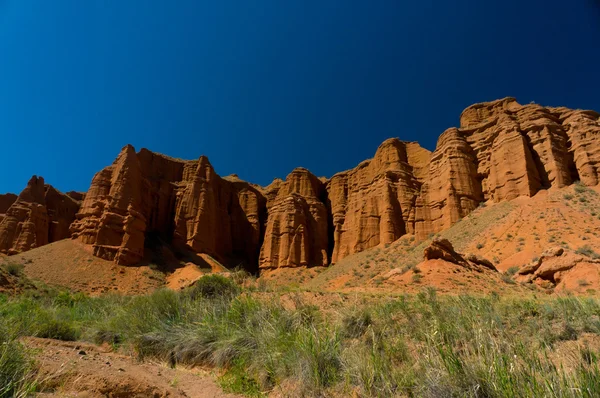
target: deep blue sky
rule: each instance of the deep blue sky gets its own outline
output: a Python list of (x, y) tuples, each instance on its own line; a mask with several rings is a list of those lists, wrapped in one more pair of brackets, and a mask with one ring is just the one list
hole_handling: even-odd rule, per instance
[(459, 112), (472, 103), (514, 95), (519, 101), (600, 110), (600, 6), (598, 1), (513, 0), (497, 1), (326, 1), (288, 0), (232, 1), (116, 1), (98, 0), (46, 1), (0, 0), (0, 192), (19, 192), (32, 174), (41, 175), (60, 190), (87, 190), (93, 174), (111, 163), (126, 143), (190, 160), (206, 154), (220, 175), (236, 173), (242, 178), (265, 186), (275, 177), (284, 177), (296, 166), (306, 167), (318, 175), (329, 176), (372, 156), (378, 145), (389, 136), (416, 141), (433, 150), (439, 133), (458, 124)]

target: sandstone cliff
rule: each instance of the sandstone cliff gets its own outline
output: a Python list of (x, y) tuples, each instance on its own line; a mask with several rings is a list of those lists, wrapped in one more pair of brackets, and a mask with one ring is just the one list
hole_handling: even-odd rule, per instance
[(234, 177), (225, 179), (217, 175), (205, 156), (196, 161), (185, 161), (171, 158), (143, 149), (137, 154), (132, 146), (125, 146), (113, 164), (96, 174), (75, 221), (71, 226), (72, 236), (93, 247), (95, 256), (132, 266), (143, 259), (146, 236), (153, 234), (178, 247), (209, 254), (222, 260), (233, 258), (242, 262), (249, 268), (258, 263), (258, 254), (262, 240), (262, 226), (264, 222), (266, 201), (257, 188)]
[[(49, 185), (45, 185), (42, 177), (32, 176), (26, 187), (16, 199), (11, 195), (3, 195), (4, 199), (0, 203), (0, 212), (4, 213), (0, 218), (0, 253), (15, 254), (59, 240), (69, 237), (69, 226), (74, 219), (79, 207), (79, 202), (67, 195), (61, 193)], [(10, 203), (9, 208), (5, 207)]]
[[(415, 234), (419, 240), (449, 227), (488, 200), (497, 202), (536, 194), (539, 190), (569, 185), (578, 180), (589, 186), (600, 184), (600, 116), (597, 112), (519, 104), (512, 97), (470, 106), (461, 114), (459, 127), (448, 129), (440, 135), (434, 153), (422, 148), (417, 143), (388, 139), (381, 144), (373, 158), (328, 179), (318, 178), (302, 167), (294, 170), (284, 180), (277, 179), (264, 189), (242, 181), (237, 176), (219, 177), (206, 157), (191, 161), (175, 159), (143, 149), (137, 153), (132, 146), (124, 147), (114, 163), (96, 174), (87, 193), (62, 194), (35, 178), (20, 196), (0, 195), (0, 251), (15, 253), (69, 236), (92, 246), (95, 256), (132, 266), (145, 258), (147, 246), (158, 238), (177, 249), (208, 254), (230, 265), (242, 265), (251, 270), (304, 266), (321, 266), (334, 263), (347, 256), (381, 244), (388, 244), (407, 234)], [(70, 221), (81, 200), (81, 205), (74, 221)]]
[(268, 211), (268, 219), (266, 227), (264, 243), (260, 255), (260, 268), (270, 268), (317, 265), (327, 265), (329, 261), (328, 254), (328, 214), (325, 202), (326, 193), (324, 184), (307, 170), (302, 168), (297, 168), (288, 175), (285, 182), (277, 183), (277, 195), (269, 200)]

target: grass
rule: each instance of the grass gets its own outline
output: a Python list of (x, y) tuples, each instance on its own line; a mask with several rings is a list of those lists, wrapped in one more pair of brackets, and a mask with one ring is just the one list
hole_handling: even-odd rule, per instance
[(600, 259), (600, 255), (593, 250), (589, 245), (584, 245), (576, 250), (576, 253), (582, 255), (589, 257), (593, 259)]
[(34, 363), (28, 351), (17, 341), (6, 320), (2, 319), (0, 322), (0, 398), (17, 397), (23, 397), (27, 396), (35, 390), (36, 384)]
[(6, 271), (10, 274), (14, 276), (19, 276), (23, 274), (23, 271), (24, 267), (22, 264), (14, 263), (9, 263), (5, 265), (5, 267)]
[(317, 307), (297, 293), (286, 293), (287, 300), (280, 300), (280, 293), (243, 290), (225, 278), (210, 276), (192, 289), (180, 292), (162, 290), (146, 296), (126, 297), (109, 295), (93, 298), (78, 294), (55, 292), (37, 296), (0, 297), (0, 318), (9, 340), (0, 348), (0, 384), (13, 389), (3, 396), (13, 396), (32, 389), (31, 363), (26, 352), (15, 338), (25, 335), (107, 342), (124, 351), (134, 350), (140, 359), (148, 358), (188, 365), (210, 366), (221, 369), (219, 382), (225, 390), (250, 396), (262, 396), (270, 392), (291, 396), (392, 396), (547, 397), (600, 396), (598, 347), (589, 347), (577, 356), (563, 358), (554, 354), (564, 341), (575, 340), (583, 333), (600, 335), (600, 301), (590, 298), (502, 298), (495, 294), (487, 297), (465, 296), (438, 296), (431, 287), (416, 295), (395, 297), (358, 297), (342, 306)]

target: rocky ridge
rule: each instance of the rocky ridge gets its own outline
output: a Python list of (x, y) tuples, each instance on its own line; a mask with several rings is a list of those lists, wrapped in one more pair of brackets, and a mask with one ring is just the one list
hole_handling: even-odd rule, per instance
[[(391, 243), (406, 234), (414, 234), (420, 240), (449, 227), (487, 200), (497, 202), (536, 194), (539, 190), (569, 185), (578, 180), (589, 187), (600, 183), (600, 116), (597, 112), (518, 104), (513, 97), (469, 106), (460, 116), (460, 127), (446, 130), (439, 138), (434, 153), (422, 148), (416, 143), (390, 139), (383, 142), (373, 158), (328, 179), (320, 179), (303, 168), (294, 169), (284, 181), (276, 180), (265, 189), (240, 180), (235, 176), (219, 177), (205, 156), (193, 162), (175, 159), (143, 149), (136, 153), (133, 147), (125, 146), (113, 164), (95, 175), (68, 232), (64, 232), (64, 220), (47, 233), (43, 221), (51, 213), (56, 214), (53, 189), (50, 194), (30, 187), (32, 198), (17, 199), (5, 210), (12, 197), (0, 196), (0, 232), (0, 251), (12, 253), (26, 250), (68, 235), (92, 246), (95, 256), (128, 265), (138, 264), (144, 257), (146, 245), (156, 237), (182, 250), (208, 254), (230, 265), (242, 264), (253, 271), (287, 267), (328, 265), (350, 255), (378, 245)], [(17, 230), (28, 232), (15, 241)], [(47, 201), (51, 208), (42, 209)]]
[(50, 185), (46, 185), (42, 177), (33, 176), (18, 197), (10, 194), (4, 195), (0, 198), (0, 253), (15, 254), (56, 241), (70, 237), (69, 227), (79, 209), (80, 203), (77, 199), (58, 191)]

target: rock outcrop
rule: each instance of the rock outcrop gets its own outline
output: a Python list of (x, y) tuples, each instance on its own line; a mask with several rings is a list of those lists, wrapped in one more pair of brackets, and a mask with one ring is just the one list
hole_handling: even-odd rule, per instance
[(125, 146), (113, 164), (96, 174), (75, 221), (70, 227), (73, 237), (93, 246), (94, 254), (99, 257), (125, 265), (134, 265), (144, 258), (146, 237), (150, 235), (157, 236), (183, 249), (210, 254), (222, 260), (233, 258), (251, 268), (258, 262), (258, 254), (262, 240), (262, 226), (264, 222), (266, 201), (261, 192), (255, 187), (234, 177), (223, 179), (217, 175), (205, 156), (196, 161), (185, 161), (171, 158), (143, 149), (137, 154), (132, 146)]
[(10, 193), (6, 193), (8, 194), (1, 194), (0, 197), (0, 223), (4, 219), (5, 215), (8, 210), (17, 199), (18, 197), (17, 195)]
[(324, 184), (307, 170), (302, 168), (297, 168), (288, 175), (285, 182), (278, 184), (276, 197), (271, 199), (268, 208), (268, 218), (265, 233), (264, 243), (261, 250), (259, 267), (263, 269), (284, 267), (325, 265), (329, 264), (328, 251), (329, 240), (328, 233), (328, 214), (325, 202), (326, 192)]
[(333, 231), (333, 245), (332, 262), (336, 262), (344, 257), (381, 244), (391, 243), (406, 233), (413, 233), (416, 213), (416, 203), (421, 187), (427, 177), (427, 166), (429, 162), (430, 152), (422, 148), (416, 143), (409, 143), (394, 139), (387, 139), (378, 149), (373, 159), (362, 162), (356, 168), (334, 175), (327, 183), (329, 203), (332, 215)]
[[(16, 254), (59, 240), (69, 238), (69, 226), (73, 221), (79, 208), (80, 203), (69, 196), (61, 193), (49, 185), (45, 185), (42, 177), (32, 176), (26, 187), (5, 212), (0, 222), (0, 252), (8, 254)], [(12, 197), (9, 197), (7, 201), (12, 201)]]
[[(434, 153), (422, 148), (418, 144), (391, 138), (382, 143), (372, 159), (361, 162), (355, 168), (335, 174), (330, 179), (318, 178), (305, 169), (294, 169), (284, 181), (277, 179), (265, 189), (245, 182), (236, 176), (220, 177), (205, 156), (193, 161), (175, 159), (143, 149), (137, 153), (132, 146), (125, 146), (112, 165), (95, 174), (87, 194), (72, 192), (65, 195), (35, 179), (19, 198), (0, 194), (0, 251), (15, 253), (69, 236), (93, 246), (94, 255), (122, 264), (133, 265), (143, 260), (156, 238), (180, 251), (204, 253), (228, 264), (242, 265), (251, 270), (334, 264), (345, 257), (378, 245), (388, 244), (407, 234), (414, 234), (420, 241), (449, 227), (487, 201), (498, 202), (535, 194), (542, 189), (567, 186), (578, 180), (589, 186), (600, 183), (600, 116), (597, 112), (519, 104), (513, 97), (472, 105), (461, 113), (459, 127), (446, 130), (439, 138)], [(462, 260), (485, 267), (492, 265), (474, 258)], [(81, 201), (75, 221), (69, 225), (72, 214)]]
[(545, 288), (553, 288), (565, 281), (570, 275), (575, 270), (579, 268), (590, 268), (592, 276), (597, 277), (600, 271), (600, 260), (594, 252), (591, 256), (578, 254), (570, 251), (565, 251), (563, 248), (557, 247), (545, 251), (540, 257), (535, 259), (530, 263), (518, 270), (515, 276), (516, 280), (523, 283), (532, 283)]
[(432, 241), (424, 250), (423, 256), (424, 261), (433, 260), (442, 260), (446, 262), (458, 265), (475, 270), (480, 271), (484, 268), (494, 271), (497, 271), (494, 265), (488, 260), (482, 257), (472, 254), (464, 255), (457, 253), (449, 240), (439, 237), (432, 240)]
[(469, 213), (482, 201), (492, 200), (496, 202), (513, 199), (519, 196), (532, 196), (541, 189), (566, 186), (580, 179), (585, 185), (597, 185), (599, 181), (600, 147), (600, 115), (592, 111), (572, 110), (565, 108), (548, 108), (533, 104), (521, 106), (514, 98), (506, 98), (501, 100), (473, 105), (463, 112), (460, 119), (460, 128), (448, 130), (441, 135), (429, 166), (429, 176), (421, 191), (417, 206), (417, 215), (415, 228), (418, 239), (423, 239), (432, 233), (440, 232)]

